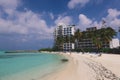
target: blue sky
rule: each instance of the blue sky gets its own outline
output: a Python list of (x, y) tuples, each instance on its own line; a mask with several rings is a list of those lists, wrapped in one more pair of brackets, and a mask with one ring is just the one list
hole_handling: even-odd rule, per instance
[(78, 28), (84, 30), (88, 27), (97, 26), (97, 28), (101, 28), (101, 21), (104, 20), (105, 20), (107, 25), (111, 26), (113, 29), (118, 30), (118, 27), (120, 27), (120, 4), (119, 6), (120, 0), (11, 0), (13, 1), (7, 0), (0, 0), (0, 50), (18, 50), (25, 49), (29, 50), (34, 49), (36, 50), (42, 48), (48, 47), (52, 47), (53, 43), (53, 31), (56, 26), (60, 23), (63, 23), (67, 25), (71, 24), (75, 24), (77, 29)]

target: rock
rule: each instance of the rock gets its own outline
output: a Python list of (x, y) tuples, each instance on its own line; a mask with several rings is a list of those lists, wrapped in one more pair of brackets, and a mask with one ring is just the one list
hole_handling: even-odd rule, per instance
[(62, 62), (68, 62), (70, 60), (66, 59), (61, 59)]

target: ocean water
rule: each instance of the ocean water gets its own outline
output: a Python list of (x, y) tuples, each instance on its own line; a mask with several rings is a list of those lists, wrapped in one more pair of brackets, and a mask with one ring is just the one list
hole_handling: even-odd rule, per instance
[(63, 63), (62, 64), (61, 59), (65, 57), (63, 56), (58, 54), (54, 54), (40, 53), (7, 53), (7, 54), (3, 52), (0, 52), (0, 80), (36, 80), (41, 78), (42, 77), (43, 77), (48, 74), (54, 72), (52, 71), (58, 70), (61, 66), (62, 68), (64, 64), (65, 66), (65, 63)]

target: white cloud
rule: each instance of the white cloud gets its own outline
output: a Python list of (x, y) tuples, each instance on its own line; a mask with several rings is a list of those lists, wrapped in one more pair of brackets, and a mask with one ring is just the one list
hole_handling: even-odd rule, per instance
[(67, 25), (71, 24), (72, 22), (72, 18), (69, 16), (60, 16), (55, 20), (55, 24), (58, 25), (59, 23), (63, 23)]
[(83, 14), (80, 14), (79, 16), (80, 24), (85, 25), (90, 25), (92, 22), (88, 17)]
[(92, 27), (90, 25), (92, 24), (92, 20), (87, 17), (86, 15), (82, 14), (79, 15), (79, 20), (78, 27), (82, 29), (83, 30), (84, 30), (88, 27)]
[(4, 10), (7, 14), (12, 14), (16, 8), (20, 5), (20, 0), (11, 0), (13, 1), (9, 0), (0, 0), (0, 5)]
[[(1, 24), (0, 29), (1, 27), (0, 32), (1, 33), (6, 33), (10, 34), (11, 33), (22, 34), (26, 35), (33, 34), (38, 34), (43, 36), (47, 38), (48, 38), (52, 37), (50, 35), (52, 32), (52, 28), (49, 28), (45, 20), (41, 19), (41, 17), (37, 14), (29, 10), (29, 11), (24, 12), (20, 12), (16, 11), (15, 14), (15, 16), (13, 16), (17, 19), (9, 19), (5, 20), (7, 19), (2, 19), (1, 17), (0, 22), (0, 26)], [(11, 17), (13, 17), (12, 15)]]
[[(35, 39), (51, 39), (53, 35), (52, 34), (53, 29), (52, 27), (48, 27), (48, 26), (45, 20), (41, 18), (41, 14), (34, 13), (33, 11), (25, 9), (27, 10), (23, 11), (19, 11), (16, 9), (18, 6), (20, 0), (12, 0), (14, 1), (6, 0), (0, 0), (0, 7), (2, 7), (3, 13), (0, 14), (1, 15), (0, 18), (0, 34), (7, 34), (11, 35), (9, 34), (13, 35), (11, 34), (27, 35), (33, 35), (37, 38)], [(2, 18), (2, 14), (3, 16), (5, 12), (6, 13), (9, 15), (5, 17), (7, 18)], [(36, 35), (38, 36), (35, 36)], [(22, 38), (21, 39), (22, 41)]]
[(0, 33), (9, 34), (14, 33), (25, 34), (27, 31), (27, 29), (21, 25), (19, 24), (13, 24), (15, 23), (10, 20), (8, 20), (0, 19)]
[(74, 9), (77, 5), (81, 5), (79, 6), (82, 7), (86, 5), (90, 0), (71, 0), (68, 2), (68, 6), (70, 9)]
[(108, 16), (106, 17), (111, 18), (118, 18), (116, 17), (120, 16), (120, 11), (119, 11), (115, 9), (108, 9)]
[(120, 11), (119, 11), (116, 9), (108, 9), (108, 15), (107, 16), (103, 18), (106, 22), (107, 24), (108, 25), (115, 29), (119, 29), (118, 28), (120, 25)]
[(81, 14), (79, 16), (79, 21), (77, 26), (79, 27), (77, 28), (81, 28), (79, 29), (84, 30), (89, 27), (94, 27), (95, 25), (98, 29), (102, 27), (102, 20), (105, 20), (107, 22), (105, 23), (108, 27), (109, 26), (116, 30), (118, 29), (119, 26), (120, 28), (120, 11), (119, 11), (116, 9), (108, 9), (108, 13), (106, 17), (103, 17), (101, 21), (97, 22), (99, 21), (93, 20), (91, 19), (86, 16), (87, 15)]

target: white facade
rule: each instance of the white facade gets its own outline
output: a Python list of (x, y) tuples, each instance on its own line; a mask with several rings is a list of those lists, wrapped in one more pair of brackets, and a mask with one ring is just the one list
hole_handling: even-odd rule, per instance
[(56, 36), (60, 35), (60, 34), (64, 36), (65, 35), (74, 35), (75, 29), (76, 28), (72, 25), (68, 25), (62, 24), (63, 25), (58, 25), (57, 29), (56, 27), (55, 30), (54, 35)]
[(71, 50), (75, 49), (75, 44), (73, 43), (64, 43), (63, 46), (64, 50), (68, 50), (66, 51)]
[(110, 48), (118, 48), (120, 46), (119, 41), (119, 39), (117, 38), (114, 39), (113, 38), (111, 42), (110, 40)]
[[(74, 25), (70, 25), (60, 24), (56, 27), (58, 28), (55, 28), (54, 35), (56, 40), (57, 36), (58, 36), (62, 35), (63, 37), (66, 36), (74, 35), (75, 31), (75, 29)], [(74, 43), (73, 43), (67, 42), (69, 43), (64, 43), (63, 46), (63, 50), (67, 50), (74, 49)]]
[(75, 30), (74, 27), (75, 26), (67, 25), (69, 26), (64, 26), (63, 29), (63, 35), (74, 35)]
[(63, 28), (67, 26), (64, 24), (59, 24), (55, 29), (54, 34), (55, 36), (62, 35), (64, 34), (63, 30), (65, 29)]

